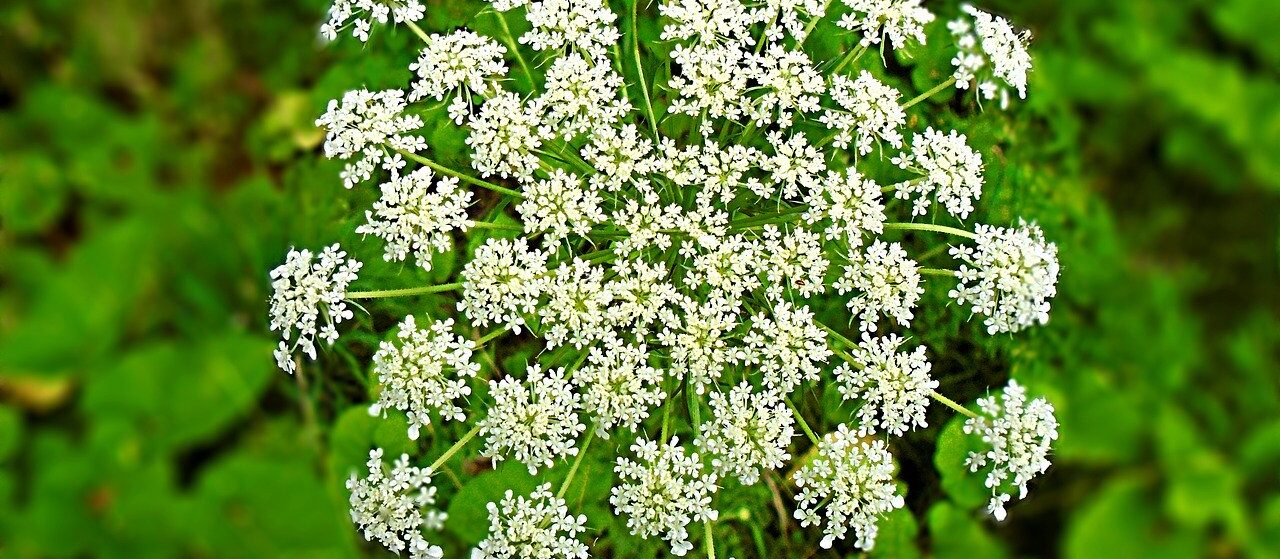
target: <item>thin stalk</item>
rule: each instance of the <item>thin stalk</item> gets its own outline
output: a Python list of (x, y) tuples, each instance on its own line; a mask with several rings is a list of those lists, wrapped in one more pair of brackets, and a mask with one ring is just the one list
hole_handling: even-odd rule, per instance
[(901, 108), (905, 110), (924, 100), (929, 98), (946, 88), (955, 84), (956, 80), (954, 76), (951, 77), (927, 91), (910, 100), (903, 104)]
[(955, 276), (955, 272), (951, 270), (935, 268), (920, 268), (919, 273), (926, 275), (953, 277)]
[(523, 198), (522, 194), (516, 191), (479, 179), (470, 176), (446, 167), (418, 154), (404, 150), (397, 149), (398, 153), (414, 161), (427, 166), (441, 173), (458, 178), (464, 182), (499, 193), (518, 198)]
[(819, 440), (802, 416), (800, 412), (789, 397), (785, 397), (784, 400), (803, 431), (815, 446), (819, 444)]
[(825, 15), (827, 10), (832, 2), (832, 0), (827, 0), (824, 5), (822, 12), (823, 16), (813, 16), (804, 29), (802, 38), (800, 42), (801, 45), (809, 37), (812, 31), (816, 26), (818, 22)]
[(977, 414), (952, 400), (935, 391), (931, 390), (930, 392), (930, 396), (937, 401), (958, 412), (970, 418), (978, 418)]
[(477, 349), (484, 346), (486, 343), (491, 341), (508, 332), (507, 328), (502, 328), (486, 335), (482, 337), (476, 341), (476, 347)]
[(524, 232), (523, 226), (516, 224), (504, 224), (489, 222), (479, 221), (470, 223), (469, 228), (478, 229), (482, 229), (499, 230)]
[(529, 83), (531, 91), (537, 88), (530, 68), (521, 53), (505, 18), (505, 15), (501, 12), (494, 11), (495, 16), (498, 20), (501, 28), (504, 34), (504, 42), (509, 50), (515, 55), (518, 64)]
[(712, 526), (713, 526), (713, 522), (709, 520), (704, 520), (704, 527), (706, 550), (708, 559), (716, 559), (713, 531)]
[(913, 231), (926, 231), (944, 233), (963, 237), (971, 239), (977, 239), (977, 234), (965, 230), (952, 227), (932, 224), (918, 223), (894, 222), (896, 223), (884, 223), (884, 229), (908, 230)]
[(637, 10), (638, 0), (631, 0), (631, 29), (633, 52), (636, 65), (637, 74), (643, 95), (644, 99), (644, 104), (654, 137), (656, 142), (659, 136), (658, 124), (652, 104), (641, 58), (639, 46), (637, 26)]
[(405, 21), (406, 25), (421, 39), (425, 42), (429, 42), (429, 37), (415, 22), (411, 21)]
[(595, 435), (595, 428), (592, 426), (587, 429), (587, 435), (566, 477), (556, 495), (557, 498), (563, 498), (581, 464), (582, 461)]
[(368, 299), (383, 298), (415, 295), (446, 292), (460, 290), (463, 286), (462, 282), (409, 288), (385, 290), (361, 291), (352, 291), (346, 293), (346, 297), (352, 299)]
[(843, 58), (840, 61), (832, 71), (832, 75), (838, 73), (847, 65), (857, 61), (868, 50), (866, 46), (860, 45)]
[(439, 467), (445, 463), (450, 459), (468, 443), (472, 439), (479, 433), (480, 428), (478, 425), (469, 431), (458, 441), (447, 450), (428, 467), (433, 472), (438, 471)]

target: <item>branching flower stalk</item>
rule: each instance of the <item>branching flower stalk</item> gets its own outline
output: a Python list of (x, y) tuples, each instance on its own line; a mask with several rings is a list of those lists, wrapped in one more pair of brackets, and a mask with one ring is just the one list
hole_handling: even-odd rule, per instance
[[(961, 415), (985, 451), (971, 454), (968, 469), (984, 473), (995, 518), (1046, 469), (1057, 426), (1052, 406), (1012, 380), (1000, 397), (978, 400), (979, 414), (943, 395), (928, 349), (898, 333), (924, 327), (916, 310), (928, 289), (943, 289), (962, 313), (979, 317), (988, 334), (1012, 333), (1047, 322), (1059, 271), (1056, 248), (1035, 223), (973, 224), (979, 210), (989, 158), (961, 131), (915, 124), (964, 121), (933, 114), (951, 108), (922, 101), (971, 90), (967, 110), (1025, 95), (1029, 37), (999, 17), (966, 5), (946, 24), (915, 0), (805, 0), (662, 0), (651, 6), (628, 0), (623, 22), (604, 0), (496, 0), (476, 17), (495, 18), (502, 35), (490, 38), (466, 29), (428, 32), (418, 0), (335, 0), (321, 34), (330, 41), (347, 32), (364, 43), (384, 25), (406, 25), (421, 41), (406, 90), (354, 90), (331, 102), (316, 124), (325, 130), (324, 155), (346, 162), (341, 179), (346, 188), (377, 188), (380, 196), (357, 229), (390, 263), (410, 262), (431, 271), (434, 256), (467, 247), (459, 269), (436, 285), (351, 291), (364, 265), (336, 244), (318, 252), (292, 249), (271, 278), (270, 327), (282, 334), (275, 360), (293, 374), (296, 352), (323, 362), (314, 342), (338, 343), (340, 325), (365, 309), (351, 302), (431, 294), (457, 303), (439, 316), (406, 316), (374, 355), (374, 414), (405, 413), (413, 438), (435, 418), (472, 425), (469, 431), (428, 467), (417, 469), (405, 455), (387, 477), (379, 448), (371, 454), (368, 477), (351, 481), (353, 518), (368, 539), (415, 557), (440, 557), (444, 551), (421, 532), (443, 526), (429, 476), (478, 436), (491, 460), (519, 462), (540, 479), (557, 464), (572, 462), (555, 495), (545, 477), (537, 490), (487, 503), (491, 533), (474, 549), (475, 557), (588, 557), (591, 525), (563, 499), (589, 452), (616, 464), (608, 500), (624, 529), (641, 538), (662, 538), (677, 557), (702, 545), (710, 558), (717, 555), (714, 528), (721, 509), (749, 511), (720, 490), (795, 471), (794, 517), (828, 548), (841, 540), (866, 551), (874, 546), (880, 517), (904, 506), (890, 440), (927, 426), (931, 400)], [(955, 73), (924, 92), (900, 92), (879, 65), (894, 51), (905, 60), (933, 25), (946, 25)], [(452, 127), (466, 143), (466, 167), (444, 166), (431, 141), (441, 127)], [(809, 418), (793, 403), (834, 382), (844, 405)], [(522, 372), (499, 370), (497, 354), (530, 343), (537, 349)], [(819, 41), (844, 46), (835, 60), (816, 60), (807, 46)], [(523, 15), (529, 27), (517, 38), (507, 18)], [(827, 325), (816, 317), (843, 314), (850, 328)], [(649, 47), (643, 29), (657, 29), (662, 48)], [(397, 504), (394, 519), (374, 514), (389, 501)]]

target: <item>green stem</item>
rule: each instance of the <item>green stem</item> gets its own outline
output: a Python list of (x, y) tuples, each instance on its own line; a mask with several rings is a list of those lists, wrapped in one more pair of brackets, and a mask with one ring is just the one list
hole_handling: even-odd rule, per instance
[(706, 550), (708, 559), (716, 559), (713, 531), (712, 526), (713, 526), (713, 522), (709, 520), (704, 520), (704, 527)]
[(646, 111), (654, 137), (655, 141), (659, 138), (658, 124), (652, 104), (644, 71), (640, 53), (637, 26), (637, 10), (638, 0), (631, 0), (631, 31), (633, 47), (633, 54), (636, 65), (637, 74), (643, 95)]
[(482, 337), (476, 341), (476, 347), (477, 349), (484, 346), (486, 343), (495, 339), (508, 332), (507, 328), (502, 328), (486, 335)]
[(789, 397), (784, 397), (784, 401), (801, 427), (803, 431), (815, 446), (819, 444), (819, 440), (802, 416), (800, 412)]
[(517, 224), (504, 224), (479, 221), (481, 222), (473, 222), (470, 224), (470, 228), (479, 229), (502, 230), (523, 232), (524, 228)]
[(832, 74), (837, 74), (847, 65), (860, 59), (863, 54), (867, 51), (867, 47), (860, 44), (860, 45), (843, 58), (841, 60), (832, 71)]
[(925, 231), (945, 233), (972, 239), (977, 239), (977, 234), (965, 230), (951, 227), (932, 224), (895, 222), (896, 223), (884, 223), (884, 229), (888, 230), (892, 229), (914, 231)]
[(346, 297), (352, 299), (369, 299), (395, 297), (445, 292), (458, 290), (463, 287), (463, 283), (450, 283), (445, 284), (398, 289), (365, 291), (352, 291), (346, 293)]
[(935, 268), (920, 268), (919, 271), (922, 275), (931, 275), (938, 276), (955, 277), (955, 272), (951, 270)]
[(415, 22), (411, 21), (405, 21), (406, 25), (420, 38), (425, 42), (429, 42), (429, 37)]
[(469, 431), (458, 441), (447, 450), (428, 467), (433, 472), (438, 471), (438, 468), (448, 461), (472, 439), (479, 433), (480, 428), (478, 425)]
[(832, 2), (832, 0), (826, 0), (822, 12), (822, 16), (811, 16), (810, 20), (804, 29), (803, 36), (798, 43), (803, 44), (811, 34), (812, 30), (816, 27), (817, 23), (824, 17)]
[(929, 90), (906, 102), (901, 108), (905, 110), (924, 100), (929, 98), (946, 88), (955, 84), (956, 80), (954, 76), (952, 76), (945, 81), (935, 86)]
[(533, 91), (536, 87), (532, 73), (527, 63), (522, 55), (510, 29), (503, 13), (495, 11), (494, 13), (500, 24), (501, 28), (504, 33), (504, 42), (509, 50), (513, 53), (522, 71), (529, 83), (530, 90)]
[(977, 414), (952, 400), (935, 391), (931, 390), (930, 392), (930, 396), (937, 401), (958, 412), (970, 418), (978, 418)]
[(443, 166), (427, 158), (405, 150), (397, 149), (398, 153), (414, 161), (427, 166), (441, 173), (458, 178), (464, 182), (499, 193), (518, 198), (523, 198), (522, 194), (518, 192), (480, 179), (474, 178), (462, 173)]
[(557, 498), (563, 498), (581, 463), (594, 437), (595, 431), (594, 425), (587, 429), (587, 435), (566, 477), (556, 495)]

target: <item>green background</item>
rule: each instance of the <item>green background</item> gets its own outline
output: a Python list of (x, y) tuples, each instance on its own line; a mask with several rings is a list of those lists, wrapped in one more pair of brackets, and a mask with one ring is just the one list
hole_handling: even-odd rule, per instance
[[(404, 30), (381, 30), (367, 47), (347, 38), (325, 48), (316, 39), (326, 0), (42, 1), (4, 2), (0, 17), (0, 557), (328, 557), (375, 555), (348, 523), (342, 480), (371, 444), (407, 449), (402, 425), (372, 421), (359, 408), (363, 366), (377, 338), (408, 310), (384, 306), (357, 319), (339, 348), (323, 355), (324, 377), (292, 378), (275, 369), (266, 325), (267, 273), (293, 244), (311, 249), (336, 241), (357, 247), (351, 216), (362, 212), (370, 195), (341, 189), (337, 164), (318, 156), (322, 133), (310, 125), (329, 99), (349, 88), (403, 86), (413, 37)], [(966, 402), (1013, 375), (1055, 403), (1062, 426), (1053, 466), (1001, 525), (980, 519), (981, 491), (946, 473), (958, 467), (954, 425), (935, 409), (932, 429), (912, 435), (901, 453), (910, 511), (885, 521), (877, 556), (1260, 557), (1280, 555), (1280, 42), (1280, 9), (1274, 0), (1082, 0), (1039, 2), (1001, 0), (985, 4), (1035, 33), (1029, 99), (1007, 114), (984, 115), (970, 134), (988, 160), (988, 185), (978, 218), (992, 223), (1034, 217), (1061, 249), (1062, 275), (1050, 325), (1018, 335), (987, 338), (936, 299), (927, 320), (951, 324), (923, 338), (948, 376), (940, 390)], [(817, 538), (761, 523), (743, 536), (743, 555), (802, 556)], [(356, 255), (369, 263), (359, 285), (410, 285), (415, 272), (383, 264), (368, 242)], [(426, 28), (447, 29), (467, 21), (477, 4), (450, 2), (429, 8)], [(484, 532), (485, 518), (453, 510), (449, 539), (457, 549)], [(464, 478), (456, 502), (491, 499)], [(913, 75), (919, 90), (935, 82), (924, 62)], [(462, 139), (441, 130), (430, 141), (457, 149)], [(602, 544), (619, 556), (634, 541)], [(940, 14), (955, 13), (948, 3), (925, 3)]]

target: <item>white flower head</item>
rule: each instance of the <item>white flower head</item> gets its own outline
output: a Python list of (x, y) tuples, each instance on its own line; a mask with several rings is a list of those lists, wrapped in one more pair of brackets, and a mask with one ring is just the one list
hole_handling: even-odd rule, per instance
[(504, 178), (512, 177), (526, 182), (532, 179), (541, 162), (534, 150), (539, 149), (544, 141), (552, 137), (552, 128), (543, 122), (542, 106), (535, 101), (527, 106), (516, 93), (502, 92), (490, 98), (482, 105), (477, 116), (469, 122), (471, 129), (466, 139), (466, 144), (472, 148), (472, 166), (485, 177), (496, 176)]
[(642, 260), (616, 262), (613, 269), (617, 276), (608, 283), (611, 305), (608, 311), (609, 322), (615, 327), (630, 329), (637, 339), (644, 339), (651, 331), (661, 312), (676, 300), (679, 294), (675, 286), (670, 283), (670, 275), (665, 262), (649, 263)]
[(956, 68), (954, 75), (957, 88), (966, 89), (975, 84), (982, 98), (990, 100), (998, 97), (1002, 108), (1007, 108), (1009, 101), (1008, 88), (1013, 88), (1021, 99), (1026, 99), (1026, 74), (1032, 69), (1032, 60), (1027, 49), (1031, 38), (1029, 31), (1016, 32), (1005, 18), (993, 15), (967, 4), (962, 6), (965, 15), (948, 23), (948, 28), (956, 38), (959, 51), (951, 62)]
[(582, 388), (583, 398), (583, 410), (591, 416), (597, 433), (606, 438), (613, 427), (623, 427), (634, 431), (650, 414), (650, 410), (661, 403), (664, 395), (661, 385), (665, 371), (649, 365), (649, 354), (647, 346), (626, 344), (616, 337), (612, 337), (591, 348), (585, 364), (574, 373), (573, 382)]
[(420, 116), (403, 114), (407, 106), (404, 91), (393, 89), (373, 92), (362, 89), (345, 92), (341, 100), (330, 100), (326, 112), (316, 120), (316, 126), (326, 128), (324, 151), (326, 157), (354, 161), (346, 164), (341, 175), (347, 188), (368, 180), (376, 169), (381, 167), (396, 177), (406, 162), (395, 150), (414, 152), (425, 149), (426, 143), (424, 137), (406, 133), (424, 127)]
[(370, 409), (370, 413), (376, 415), (388, 409), (397, 409), (406, 412), (409, 424), (408, 435), (411, 440), (417, 440), (421, 428), (429, 425), (433, 411), (445, 420), (465, 421), (465, 411), (454, 402), (472, 393), (466, 379), (476, 377), (481, 365), (471, 360), (476, 344), (453, 333), (453, 320), (435, 321), (429, 328), (419, 329), (412, 314), (401, 322), (397, 335), (398, 343), (383, 340), (373, 358), (374, 368), (380, 387), (379, 399)]
[[(863, 245), (866, 236), (883, 234), (883, 225), (886, 219), (881, 186), (873, 180), (866, 178), (851, 167), (843, 173), (830, 172), (819, 184), (817, 188), (804, 197), (808, 208), (802, 218), (816, 230), (823, 230), (827, 240), (843, 239), (852, 249)], [(820, 226), (819, 222), (824, 220), (829, 222)]]
[[(667, 85), (678, 94), (668, 109), (673, 113), (698, 117), (704, 110), (710, 118), (736, 119), (741, 117), (749, 100), (746, 95), (752, 73), (748, 70), (755, 61), (753, 55), (735, 44), (723, 45), (690, 45), (676, 44), (670, 58), (679, 69), (678, 73), (674, 72)], [(703, 135), (709, 135), (713, 128), (708, 124), (702, 128)]]
[(826, 333), (815, 323), (813, 313), (806, 306), (797, 307), (787, 300), (774, 305), (771, 315), (759, 313), (752, 320), (752, 327), (743, 340), (745, 347), (745, 365), (756, 365), (766, 386), (778, 390), (783, 394), (790, 394), (801, 382), (818, 379), (824, 362), (833, 354), (826, 343)]
[(921, 5), (920, 0), (842, 0), (852, 11), (843, 15), (838, 23), (839, 27), (862, 33), (861, 45), (865, 47), (880, 44), (884, 38), (888, 38), (894, 49), (903, 49), (909, 39), (925, 45), (926, 40), (924, 26), (934, 20), (935, 16)]
[[(896, 493), (896, 485), (892, 475), (894, 468), (892, 458), (883, 440), (861, 441), (843, 423), (837, 431), (827, 434), (818, 446), (818, 456), (795, 474), (795, 482), (800, 491), (796, 496), (798, 502), (794, 517), (805, 527), (822, 524), (824, 536), (819, 545), (825, 549), (831, 548), (835, 540), (844, 539), (849, 528), (853, 528), (855, 535), (854, 545), (867, 551), (873, 548), (878, 531), (878, 521), (881, 516), (904, 506), (904, 498)], [(825, 508), (825, 523), (822, 512)]]
[(291, 353), (300, 348), (312, 360), (316, 359), (315, 338), (319, 337), (332, 346), (338, 336), (335, 325), (354, 316), (346, 302), (346, 287), (356, 279), (362, 264), (358, 261), (346, 258), (346, 253), (336, 244), (326, 248), (316, 257), (308, 250), (289, 250), (285, 262), (270, 272), (273, 292), (270, 303), (270, 330), (281, 332), (282, 340), (275, 352), (277, 364), (286, 372), (293, 373), (296, 368)]
[(616, 513), (625, 517), (632, 534), (646, 539), (659, 534), (670, 544), (672, 555), (684, 556), (694, 547), (689, 540), (688, 525), (694, 522), (717, 520), (718, 512), (710, 505), (717, 488), (717, 474), (707, 471), (698, 453), (687, 454), (674, 436), (670, 442), (659, 447), (658, 443), (642, 438), (631, 446), (636, 461), (619, 456), (615, 470), (620, 481), (611, 489), (610, 501)]
[(472, 95), (486, 96), (495, 94), (500, 90), (496, 82), (508, 73), (504, 60), (507, 49), (492, 39), (462, 28), (447, 35), (433, 34), (429, 36), (417, 60), (409, 66), (409, 70), (415, 73), (418, 79), (412, 83), (409, 101), (431, 98), (440, 101), (453, 94), (459, 95), (449, 107), (450, 117), (460, 124), (472, 113)]
[(323, 38), (329, 41), (336, 40), (339, 33), (350, 23), (352, 36), (363, 42), (367, 42), (374, 23), (385, 25), (389, 20), (398, 23), (415, 22), (421, 20), (425, 13), (425, 6), (418, 0), (334, 0), (328, 11), (328, 19), (319, 29)]
[(664, 326), (657, 336), (660, 343), (667, 348), (671, 361), (669, 372), (677, 378), (689, 378), (698, 394), (702, 394), (708, 384), (719, 378), (725, 369), (734, 362), (746, 359), (745, 352), (729, 345), (727, 338), (739, 322), (737, 304), (722, 296), (713, 294), (700, 304), (686, 297), (661, 312), (660, 318)]
[(899, 130), (906, 122), (905, 112), (899, 103), (900, 93), (894, 88), (879, 81), (866, 70), (862, 70), (855, 81), (839, 73), (831, 78), (830, 94), (840, 109), (827, 109), (819, 120), (828, 128), (837, 132), (831, 143), (840, 149), (848, 149), (852, 141), (859, 155), (868, 155), (876, 142), (883, 142), (894, 148), (902, 148), (903, 136)]
[(855, 294), (845, 303), (853, 315), (859, 317), (861, 331), (874, 332), (881, 317), (893, 318), (899, 326), (909, 327), (914, 316), (914, 309), (924, 291), (918, 264), (910, 258), (900, 244), (877, 240), (863, 253), (856, 253), (851, 256), (842, 276), (832, 285), (840, 295)]
[(770, 196), (780, 188), (782, 198), (794, 199), (821, 187), (821, 182), (827, 171), (824, 154), (808, 142), (804, 134), (797, 133), (785, 139), (780, 131), (771, 131), (766, 135), (767, 141), (773, 146), (774, 154), (764, 159), (761, 168), (770, 175), (770, 187), (767, 194), (759, 193), (763, 196)]
[(895, 334), (875, 339), (864, 333), (861, 343), (851, 352), (858, 368), (843, 363), (835, 372), (839, 390), (845, 400), (862, 400), (862, 406), (857, 413), (859, 423), (858, 436), (866, 436), (880, 432), (895, 436), (901, 436), (911, 429), (927, 427), (926, 410), (930, 400), (930, 392), (938, 387), (938, 382), (930, 376), (931, 365), (925, 355), (925, 346), (918, 346), (913, 352), (897, 351), (905, 340)]
[(462, 299), (457, 306), (477, 327), (492, 324), (506, 325), (518, 333), (525, 324), (524, 316), (537, 313), (538, 298), (542, 295), (546, 282), (548, 253), (530, 248), (526, 239), (520, 238), (515, 240), (490, 238), (474, 252), (472, 259), (464, 267), (461, 275), (464, 285)]
[(545, 91), (541, 98), (541, 106), (545, 107), (544, 122), (553, 124), (565, 140), (570, 140), (581, 134), (589, 133), (600, 128), (610, 127), (624, 117), (632, 108), (629, 100), (619, 95), (623, 82), (622, 77), (607, 64), (593, 64), (576, 52), (555, 60), (547, 71)]
[(1040, 228), (1021, 220), (1018, 228), (1004, 228), (980, 224), (976, 226), (977, 246), (959, 246), (950, 248), (950, 254), (962, 262), (955, 274), (960, 283), (948, 295), (958, 303), (971, 305), (972, 312), (987, 317), (984, 321), (989, 333), (1016, 332), (1038, 323), (1048, 323), (1051, 298), (1055, 296), (1059, 267), (1056, 245), (1046, 241)]
[(981, 156), (977, 151), (968, 146), (966, 136), (953, 130), (948, 135), (930, 127), (923, 133), (914, 135), (910, 151), (891, 158), (894, 164), (922, 175), (918, 178), (895, 184), (896, 197), (906, 200), (914, 198), (912, 215), (925, 215), (933, 199), (944, 206), (949, 213), (957, 218), (964, 219), (974, 210), (974, 203), (981, 196), (984, 167)]
[(529, 45), (536, 50), (576, 50), (592, 60), (600, 61), (606, 57), (607, 49), (620, 41), (620, 35), (614, 24), (617, 18), (604, 0), (539, 0), (528, 3), (526, 17), (531, 29), (519, 38), (520, 43)]
[(1004, 520), (1007, 514), (1004, 504), (1010, 500), (1012, 487), (1018, 487), (1018, 499), (1026, 498), (1028, 482), (1048, 469), (1052, 442), (1058, 438), (1058, 423), (1054, 414), (1054, 407), (1042, 397), (1027, 402), (1026, 389), (1011, 379), (998, 400), (994, 395), (978, 399), (981, 416), (965, 420), (964, 433), (979, 435), (986, 450), (982, 452), (970, 452), (966, 462), (972, 472), (989, 467), (984, 484), (993, 491), (988, 510), (998, 520)]
[(436, 488), (430, 485), (432, 473), (431, 468), (420, 468), (409, 465), (409, 456), (402, 453), (388, 473), (382, 459), (383, 451), (380, 447), (370, 451), (367, 464), (368, 475), (361, 479), (353, 472), (345, 485), (350, 493), (349, 503), (351, 519), (360, 529), (366, 541), (377, 541), (390, 551), (399, 554), (407, 550), (411, 559), (440, 559), (444, 556), (441, 548), (426, 541), (421, 529), (440, 530), (447, 514), (432, 507), (436, 502)]
[(775, 43), (783, 41), (783, 30), (799, 43), (803, 43), (811, 29), (809, 25), (811, 20), (820, 19), (825, 15), (828, 3), (823, 0), (765, 0), (758, 10), (758, 20), (766, 22), (774, 22), (772, 26), (766, 28), (765, 35), (766, 39)]
[(799, 226), (790, 227), (784, 230), (773, 224), (762, 226), (758, 267), (765, 277), (766, 295), (775, 300), (782, 299), (785, 289), (789, 287), (802, 296), (809, 297), (825, 292), (825, 277), (829, 263), (824, 254), (820, 235)]
[(589, 549), (577, 537), (585, 531), (586, 515), (573, 516), (569, 511), (565, 500), (553, 495), (550, 482), (536, 488), (528, 498), (514, 495), (513, 491), (507, 490), (503, 499), (498, 503), (489, 502), (487, 506), (490, 522), (489, 536), (473, 551), (472, 559), (587, 559)]
[(549, 346), (553, 347), (569, 343), (580, 349), (611, 334), (607, 311), (612, 295), (604, 280), (604, 268), (579, 258), (564, 264), (555, 269), (546, 285), (547, 301), (539, 310), (545, 331), (544, 336)]
[(601, 208), (602, 199), (599, 193), (585, 185), (580, 177), (557, 168), (546, 179), (535, 179), (525, 185), (523, 198), (516, 208), (524, 223), (525, 231), (529, 233), (545, 233), (545, 243), (552, 246), (572, 235), (586, 237), (594, 225), (605, 221), (606, 217)]
[(712, 465), (723, 476), (736, 476), (743, 485), (752, 485), (758, 482), (761, 470), (780, 469), (790, 457), (787, 449), (794, 435), (794, 420), (781, 395), (774, 391), (755, 392), (750, 384), (744, 381), (725, 394), (716, 390), (710, 394), (711, 420), (702, 426), (702, 436), (696, 443), (706, 454), (713, 456)]
[(480, 433), (486, 440), (485, 455), (490, 456), (496, 463), (508, 457), (526, 464), (531, 474), (536, 474), (540, 467), (551, 468), (560, 457), (577, 455), (576, 437), (587, 428), (579, 420), (580, 395), (576, 394), (562, 367), (544, 371), (537, 363), (529, 365), (525, 381), (508, 376), (499, 381), (489, 381), (490, 395), (494, 401), (488, 408), (489, 415), (479, 422)]
[(640, 135), (635, 124), (626, 124), (619, 128), (608, 126), (598, 127), (591, 131), (590, 142), (581, 149), (582, 158), (599, 172), (588, 178), (594, 188), (612, 191), (617, 191), (630, 182), (640, 180), (651, 171), (652, 163), (649, 156), (653, 148), (653, 142)]
[(443, 177), (433, 183), (434, 174), (429, 167), (421, 167), (410, 173), (393, 179), (380, 186), (381, 198), (366, 215), (367, 223), (358, 227), (356, 233), (371, 234), (386, 241), (384, 259), (388, 261), (405, 261), (411, 252), (419, 266), (426, 270), (431, 270), (433, 252), (446, 253), (452, 249), (452, 231), (465, 232), (473, 224), (466, 212), (472, 200), (472, 192), (459, 188), (457, 177)]
[(765, 92), (756, 99), (751, 111), (752, 118), (762, 127), (776, 122), (780, 128), (789, 128), (793, 123), (794, 113), (811, 113), (819, 110), (819, 97), (827, 90), (825, 81), (803, 50), (790, 50), (773, 43), (757, 61), (754, 77)]
[(660, 39), (664, 41), (677, 40), (693, 40), (698, 43), (709, 44), (735, 43), (748, 46), (754, 43), (754, 39), (750, 34), (750, 27), (760, 19), (760, 12), (750, 9), (742, 2), (734, 0), (666, 0), (659, 5), (659, 14), (669, 21), (664, 27)]

